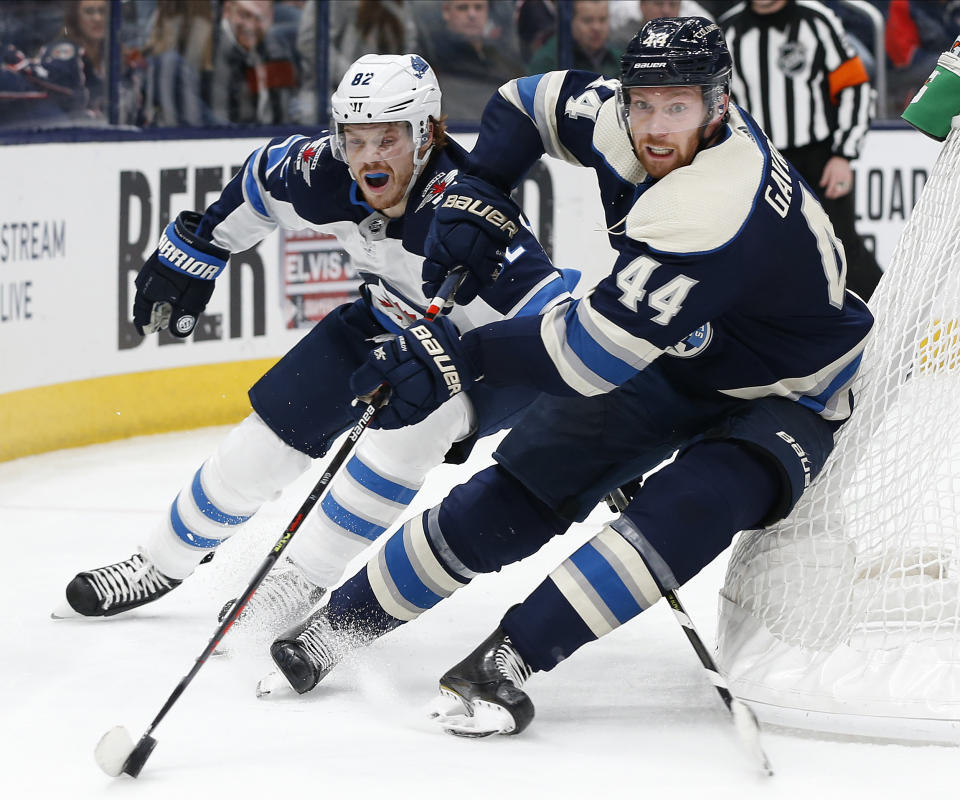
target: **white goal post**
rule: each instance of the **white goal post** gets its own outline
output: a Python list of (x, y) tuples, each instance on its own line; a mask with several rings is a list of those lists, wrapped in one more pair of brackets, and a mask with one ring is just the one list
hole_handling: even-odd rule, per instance
[(830, 732), (891, 739), (960, 743), (960, 134), (954, 125), (870, 305), (877, 322), (855, 386), (855, 415), (838, 435), (837, 446), (823, 472), (787, 519), (767, 530), (742, 533), (733, 550), (720, 600), (718, 658), (736, 695), (748, 701), (763, 721)]

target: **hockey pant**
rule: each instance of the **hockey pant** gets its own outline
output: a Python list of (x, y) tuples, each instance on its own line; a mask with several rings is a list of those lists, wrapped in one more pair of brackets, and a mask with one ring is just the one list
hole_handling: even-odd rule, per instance
[[(769, 456), (735, 441), (706, 440), (689, 447), (674, 462), (650, 476), (624, 513), (570, 556), (521, 604), (512, 608), (504, 618), (504, 627), (526, 662), (537, 670), (548, 670), (582, 645), (604, 635), (649, 607), (661, 596), (661, 587), (674, 588), (694, 575), (725, 549), (738, 531), (757, 525), (779, 501), (784, 486)], [(493, 466), (452, 491), (440, 505), (405, 523), (366, 566), (332, 593), (326, 612), (333, 626), (358, 628), (375, 637), (419, 616), (481, 573), (496, 571), (535, 552), (553, 536), (564, 532), (571, 523), (550, 509), (500, 466)]]

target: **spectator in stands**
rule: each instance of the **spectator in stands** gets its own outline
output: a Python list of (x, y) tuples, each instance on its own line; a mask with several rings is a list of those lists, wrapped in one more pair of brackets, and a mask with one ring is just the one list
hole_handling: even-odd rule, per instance
[(55, 59), (48, 54), (44, 59), (28, 59), (25, 54), (13, 45), (0, 43), (0, 127), (7, 128), (47, 127), (75, 123), (89, 118), (82, 62), (76, 49), (72, 47), (73, 59)]
[[(519, 59), (502, 41), (495, 43), (487, 35), (488, 26), (492, 29), (489, 0), (442, 0), (440, 7), (441, 17), (440, 24), (423, 36), (424, 56), (436, 70), (444, 97), (445, 110), (453, 119), (469, 119), (476, 115), (487, 98), (506, 81), (525, 74), (525, 69)], [(501, 31), (501, 40), (506, 38), (505, 32)]]
[(290, 121), (289, 105), (298, 85), (294, 54), (280, 37), (269, 35), (274, 15), (274, 0), (224, 0), (218, 41), (215, 48), (211, 93), (211, 110), (218, 118), (241, 124), (278, 124)]
[(209, 97), (213, 58), (213, 16), (210, 0), (158, 0), (145, 50), (146, 66), (143, 121), (144, 126), (196, 126), (227, 123), (226, 119), (220, 119), (213, 115), (204, 98)]
[(713, 20), (714, 18), (705, 7), (693, 0), (611, 0), (610, 6), (611, 32), (610, 40), (613, 46), (622, 49), (646, 21), (659, 18), (685, 16), (698, 16)]
[(555, 0), (517, 0), (516, 11), (516, 26), (520, 47), (520, 53), (523, 60), (528, 61), (535, 52), (556, 32), (557, 18), (557, 12)]
[(79, 55), (82, 62), (88, 109), (97, 117), (106, 118), (106, 75), (107, 37), (109, 9), (107, 0), (64, 0), (64, 28), (63, 35), (46, 46), (41, 57), (69, 63)]
[(888, 75), (888, 94), (892, 113), (898, 114), (903, 110), (933, 70), (940, 54), (947, 49), (960, 31), (960, 0), (927, 0), (921, 3), (914, 0), (891, 0), (885, 30), (885, 47), (887, 56), (894, 69)]
[(22, 53), (29, 59), (37, 58), (43, 46), (61, 36), (64, 25), (64, 17), (62, 4), (45, 0), (2, 0), (0, 18), (0, 42), (3, 46), (10, 45)]
[(812, 0), (751, 0), (733, 7), (719, 22), (734, 61), (732, 98), (755, 118), (776, 146), (816, 192), (844, 248), (847, 262), (847, 287), (868, 301), (882, 273), (873, 255), (856, 232), (853, 173), (850, 162), (858, 156), (869, 125), (873, 107), (873, 94), (864, 65), (848, 41), (839, 19), (823, 3)]
[[(573, 43), (573, 68), (586, 71), (597, 72), (609, 77), (620, 74), (620, 51), (609, 46), (608, 39), (610, 30), (608, 4), (607, 0), (574, 0), (571, 27)], [(534, 55), (528, 65), (528, 73), (537, 74), (571, 66), (560, 63), (557, 50), (557, 36), (553, 35)]]
[[(398, 53), (419, 52), (415, 25), (410, 5), (402, 0), (340, 0), (329, 6), (329, 48), (328, 59), (331, 88), (335, 89), (345, 70), (361, 56), (368, 53)], [(308, 0), (304, 7), (297, 36), (296, 49), (302, 77), (295, 119), (304, 124), (326, 124), (325, 120), (316, 119), (317, 94), (315, 61), (316, 57), (316, 16), (317, 0)]]

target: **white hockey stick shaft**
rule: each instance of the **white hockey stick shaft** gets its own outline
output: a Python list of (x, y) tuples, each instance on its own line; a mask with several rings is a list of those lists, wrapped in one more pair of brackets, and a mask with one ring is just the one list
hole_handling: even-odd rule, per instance
[[(710, 680), (732, 716), (735, 727), (743, 743), (759, 762), (766, 775), (773, 775), (772, 767), (760, 740), (760, 724), (751, 708), (732, 693), (727, 681), (704, 643), (674, 590), (663, 589), (663, 595), (706, 671)], [(618, 488), (609, 494), (610, 506), (621, 513), (627, 508), (628, 502), (622, 490)]]

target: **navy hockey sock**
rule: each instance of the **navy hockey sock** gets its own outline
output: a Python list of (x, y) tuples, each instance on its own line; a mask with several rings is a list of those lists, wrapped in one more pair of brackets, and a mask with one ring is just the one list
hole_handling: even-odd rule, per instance
[(365, 567), (332, 593), (326, 612), (331, 624), (357, 626), (376, 636), (418, 616), (466, 584), (479, 573), (491, 572), (534, 553), (548, 540), (568, 527), (569, 522), (555, 514), (498, 465), (483, 471), (466, 483), (455, 488), (440, 505), (410, 520), (388, 540), (384, 547)]
[(674, 589), (701, 570), (727, 546), (736, 532), (756, 524), (776, 501), (782, 488), (778, 475), (765, 456), (732, 441), (707, 441), (695, 445), (669, 466), (651, 476), (620, 520), (605, 528), (566, 560), (521, 604), (508, 611), (501, 624), (523, 658), (534, 670), (549, 670), (586, 643), (603, 636), (649, 607), (660, 597), (661, 586)]

